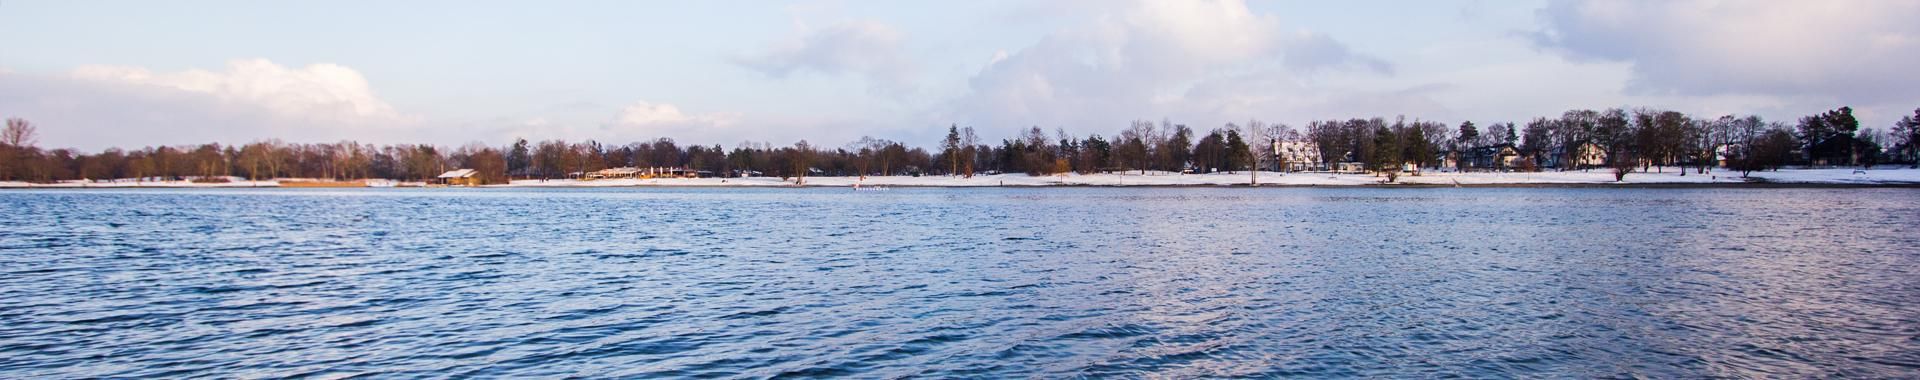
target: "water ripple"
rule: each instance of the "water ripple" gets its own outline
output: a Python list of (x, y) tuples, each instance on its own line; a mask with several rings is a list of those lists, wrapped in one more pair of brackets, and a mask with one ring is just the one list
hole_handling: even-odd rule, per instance
[(855, 194), (833, 189), (708, 189), (360, 191), (283, 190), (0, 191), (0, 344), (0, 378), (295, 377), (343, 378), (490, 377), (932, 377), (1600, 377), (1909, 377), (1920, 369), (1919, 245), (1920, 191), (1901, 189), (908, 189)]

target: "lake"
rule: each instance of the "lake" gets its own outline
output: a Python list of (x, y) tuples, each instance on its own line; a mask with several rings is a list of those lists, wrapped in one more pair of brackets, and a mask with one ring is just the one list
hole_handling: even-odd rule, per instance
[(562, 377), (1367, 377), (1909, 377), (1920, 371), (1920, 189), (1190, 188), (895, 189), (878, 193), (823, 189), (489, 189), (0, 191), (0, 378), (163, 377)]

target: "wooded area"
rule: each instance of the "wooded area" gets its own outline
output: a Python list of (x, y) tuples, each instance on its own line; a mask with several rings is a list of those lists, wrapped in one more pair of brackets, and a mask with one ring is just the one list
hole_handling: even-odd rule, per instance
[[(1182, 123), (1135, 121), (1109, 138), (1096, 134), (1082, 137), (1032, 126), (996, 143), (982, 141), (973, 127), (950, 126), (933, 151), (886, 139), (863, 138), (840, 147), (818, 146), (803, 140), (790, 145), (744, 142), (729, 150), (719, 145), (681, 145), (669, 137), (615, 146), (596, 141), (520, 140), (502, 147), (473, 143), (452, 149), (428, 144), (377, 145), (352, 142), (306, 144), (267, 140), (238, 145), (155, 146), (131, 150), (115, 148), (88, 154), (72, 149), (40, 149), (36, 143), (39, 125), (12, 117), (0, 133), (0, 181), (46, 182), (107, 179), (224, 181), (228, 176), (251, 179), (300, 178), (331, 180), (367, 179), (425, 180), (453, 168), (476, 169), (482, 183), (503, 183), (510, 179), (576, 178), (601, 169), (620, 167), (674, 167), (713, 176), (768, 175), (777, 177), (899, 175), (1052, 174), (1139, 171), (1204, 173), (1249, 170), (1334, 170), (1346, 164), (1391, 177), (1423, 168), (1508, 171), (1608, 169), (1620, 174), (1679, 166), (1703, 172), (1717, 165), (1744, 172), (1794, 166), (1870, 166), (1889, 163), (1914, 165), (1920, 133), (1920, 108), (1885, 131), (1861, 127), (1848, 106), (1803, 117), (1793, 124), (1747, 116), (1696, 117), (1673, 111), (1649, 109), (1570, 110), (1556, 117), (1539, 117), (1520, 124), (1463, 122), (1456, 127), (1435, 121), (1375, 118), (1313, 121), (1300, 128), (1254, 120), (1228, 124), (1202, 133)], [(1279, 142), (1312, 147), (1311, 155), (1278, 154)], [(1490, 162), (1481, 156), (1512, 153)]]

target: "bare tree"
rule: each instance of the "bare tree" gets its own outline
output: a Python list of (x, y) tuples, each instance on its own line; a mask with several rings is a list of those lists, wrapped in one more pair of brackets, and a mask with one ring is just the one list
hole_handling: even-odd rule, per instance
[(1129, 127), (1121, 132), (1115, 142), (1116, 146), (1115, 156), (1123, 165), (1124, 169), (1138, 169), (1143, 176), (1149, 168), (1149, 163), (1152, 159), (1149, 146), (1152, 145), (1154, 125), (1151, 121), (1138, 120), (1133, 122)]
[(1558, 169), (1562, 171), (1583, 169), (1584, 158), (1589, 154), (1587, 145), (1595, 142), (1594, 134), (1602, 114), (1593, 110), (1569, 110), (1562, 115), (1558, 122), (1550, 124), (1549, 134), (1553, 144), (1561, 150), (1559, 160), (1560, 164)]
[(810, 143), (805, 140), (800, 140), (793, 145), (789, 159), (795, 178), (794, 185), (804, 185), (805, 177), (812, 168), (814, 152), (815, 148)]
[(1904, 152), (1904, 159), (1908, 161), (1911, 168), (1920, 168), (1920, 109), (1915, 109), (1913, 116), (1904, 116), (1894, 125), (1891, 142), (1895, 145), (1897, 152)]
[(10, 118), (6, 120), (4, 130), (0, 130), (0, 141), (10, 146), (19, 147), (29, 147), (35, 144), (37, 136), (37, 128), (30, 122), (24, 119), (18, 118)]
[(875, 161), (879, 151), (885, 147), (885, 141), (867, 136), (862, 136), (859, 140), (849, 143), (844, 149), (857, 153), (855, 162), (858, 172), (858, 176), (860, 180), (864, 180), (871, 172), (872, 163)]
[(1269, 125), (1260, 135), (1266, 138), (1258, 143), (1263, 144), (1258, 149), (1269, 157), (1266, 161), (1277, 172), (1284, 172), (1287, 165), (1286, 158), (1275, 149), (1284, 141), (1293, 141), (1298, 139), (1298, 132), (1292, 126), (1282, 123), (1275, 123)]
[[(1265, 144), (1268, 146), (1250, 149), (1249, 155), (1250, 165), (1250, 186), (1258, 186), (1258, 174), (1261, 169), (1261, 155), (1259, 152), (1263, 150), (1270, 150), (1270, 144)], [(1256, 119), (1251, 119), (1246, 126), (1247, 134), (1247, 140), (1259, 144), (1267, 140), (1262, 136), (1266, 129), (1266, 124)]]

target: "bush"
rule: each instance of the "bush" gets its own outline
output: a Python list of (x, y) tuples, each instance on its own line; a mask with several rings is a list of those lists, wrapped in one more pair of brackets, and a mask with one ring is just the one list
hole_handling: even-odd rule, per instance
[(1616, 160), (1610, 165), (1617, 182), (1623, 181), (1625, 175), (1630, 172), (1639, 165), (1633, 160), (1627, 159), (1622, 159), (1620, 160)]

